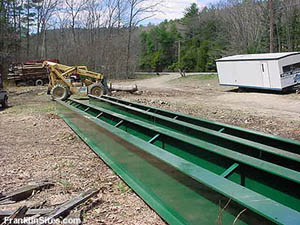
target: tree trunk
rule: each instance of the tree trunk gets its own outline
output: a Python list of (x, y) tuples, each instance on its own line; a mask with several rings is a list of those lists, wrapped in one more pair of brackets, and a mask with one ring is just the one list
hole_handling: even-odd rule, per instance
[(28, 59), (29, 55), (29, 51), (30, 45), (29, 41), (30, 35), (29, 37), (30, 22), (30, 8), (29, 4), (30, 4), (29, 0), (27, 0), (27, 27), (26, 38), (27, 42), (26, 47), (27, 45), (26, 50), (26, 55)]
[(46, 37), (46, 29), (43, 29), (42, 36), (42, 47), (41, 58), (46, 59), (47, 57), (47, 52)]
[(269, 4), (270, 16), (270, 53), (273, 53), (274, 51), (274, 11), (273, 0), (269, 0)]
[(39, 55), (40, 40), (41, 40), (40, 35), (40, 26), (41, 22), (40, 15), (40, 6), (38, 2), (37, 8), (38, 6), (37, 11), (37, 29), (36, 40), (37, 38), (36, 42), (37, 40), (36, 49), (36, 58), (39, 58), (40, 54)]
[(128, 31), (128, 38), (127, 47), (126, 64), (126, 78), (129, 78), (129, 70), (130, 54), (131, 43), (132, 31), (133, 14), (134, 6), (132, 2), (130, 10), (130, 17)]
[(130, 92), (134, 92), (138, 91), (138, 89), (137, 85), (123, 86), (119, 85), (115, 85), (111, 83), (109, 85), (109, 90), (112, 91), (121, 91)]

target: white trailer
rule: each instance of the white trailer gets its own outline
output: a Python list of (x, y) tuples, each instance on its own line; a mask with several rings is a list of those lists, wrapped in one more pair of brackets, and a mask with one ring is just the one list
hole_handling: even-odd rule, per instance
[(274, 90), (282, 90), (300, 83), (300, 52), (288, 52), (284, 53), (253, 54), (243, 55), (238, 55), (226, 57), (216, 60), (219, 80), (220, 85), (229, 86), (233, 86), (249, 88), (267, 89)]

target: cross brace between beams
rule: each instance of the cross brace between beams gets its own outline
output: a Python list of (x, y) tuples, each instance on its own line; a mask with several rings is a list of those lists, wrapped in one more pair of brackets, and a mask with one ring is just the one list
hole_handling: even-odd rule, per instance
[(115, 126), (115, 127), (119, 127), (124, 121), (122, 120), (118, 122)]
[(95, 117), (98, 118), (104, 113), (102, 112), (100, 113)]
[(222, 133), (225, 129), (226, 128), (223, 128), (218, 131), (218, 132)]
[(230, 176), (239, 165), (238, 163), (235, 163), (232, 165), (225, 171), (221, 174), (222, 177), (227, 178)]
[(161, 134), (156, 134), (155, 136), (148, 141), (148, 143), (152, 143), (151, 144), (155, 142), (156, 140), (160, 135)]

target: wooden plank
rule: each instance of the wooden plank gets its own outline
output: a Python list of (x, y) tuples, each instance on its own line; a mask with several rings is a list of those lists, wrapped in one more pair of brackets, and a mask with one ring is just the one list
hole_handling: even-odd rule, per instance
[(63, 215), (64, 215), (68, 212), (73, 209), (77, 206), (88, 200), (90, 198), (98, 194), (99, 192), (100, 191), (95, 189), (91, 189), (89, 190), (84, 192), (80, 194), (74, 198), (68, 201), (63, 204), (58, 208), (49, 213), (50, 214), (45, 215), (44, 221), (38, 224), (41, 225), (45, 225), (47, 224), (53, 220)]
[[(5, 220), (1, 225), (17, 225), (22, 223), (15, 223), (14, 219), (20, 218), (24, 218), (28, 209), (27, 206), (23, 206), (19, 208), (15, 211), (14, 211), (12, 215), (11, 215), (7, 218)], [(23, 222), (22, 224), (24, 224)]]
[(28, 185), (20, 188), (15, 191), (5, 194), (1, 197), (0, 198), (0, 204), (3, 203), (4, 203), (8, 200), (9, 201), (20, 201), (25, 199), (31, 196), (34, 191), (38, 191), (44, 189), (50, 188), (50, 187), (54, 186), (54, 184), (50, 182), (40, 182), (42, 183), (32, 185)]
[[(52, 209), (46, 208), (42, 209), (29, 209), (26, 211), (26, 215), (25, 215), (26, 217), (30, 216), (39, 215), (44, 215), (49, 213), (53, 211), (53, 207)], [(15, 213), (15, 211), (11, 210), (2, 210), (4, 211), (0, 211), (0, 220), (6, 218), (4, 217), (9, 217)]]

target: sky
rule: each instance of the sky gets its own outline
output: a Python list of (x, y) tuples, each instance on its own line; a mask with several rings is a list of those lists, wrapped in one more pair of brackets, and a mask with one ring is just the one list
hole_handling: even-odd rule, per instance
[(165, 20), (176, 19), (182, 18), (184, 14), (184, 10), (188, 7), (193, 3), (196, 3), (200, 9), (212, 3), (218, 2), (220, 0), (164, 0), (163, 6), (162, 6), (160, 10), (161, 12), (156, 13), (156, 15), (152, 17), (152, 18), (145, 21), (144, 20), (144, 24), (151, 22), (152, 23), (157, 24)]

